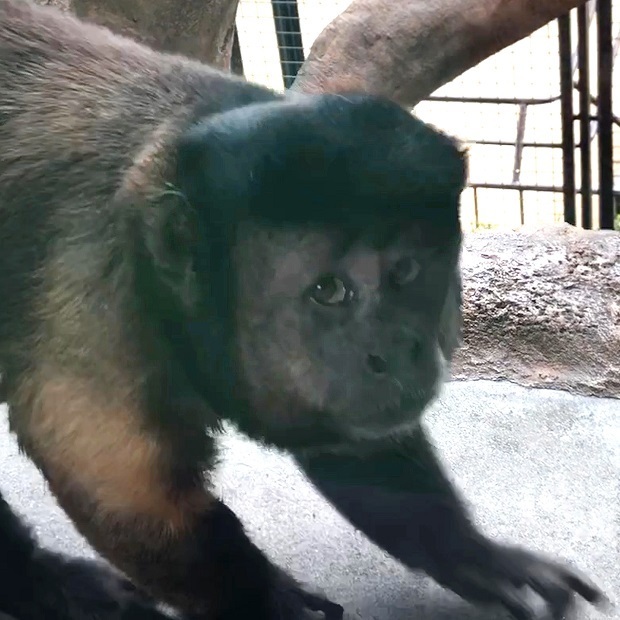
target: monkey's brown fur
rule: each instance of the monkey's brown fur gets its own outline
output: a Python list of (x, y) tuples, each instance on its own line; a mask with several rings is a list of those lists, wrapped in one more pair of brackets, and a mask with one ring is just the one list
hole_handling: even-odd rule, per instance
[[(174, 596), (175, 583), (168, 592), (159, 590), (167, 583), (159, 578), (157, 555), (166, 555), (170, 546), (187, 532), (214, 500), (201, 484), (189, 484), (185, 490), (177, 482), (179, 445), (163, 436), (155, 424), (145, 396), (162, 373), (135, 336), (148, 330), (123, 292), (133, 274), (123, 266), (130, 259), (123, 244), (129, 231), (119, 230), (115, 210), (138, 210), (143, 223), (159, 217), (151, 206), (172, 176), (170, 161), (173, 141), (191, 117), (222, 108), (222, 99), (273, 98), (271, 94), (185, 58), (161, 55), (104, 29), (20, 0), (0, 0), (0, 235), (3, 257), (0, 263), (0, 368), (5, 371), (3, 385), (10, 407), (10, 421), (28, 454), (42, 470), (61, 505), (101, 552), (130, 574), (137, 573), (135, 552), (140, 538), (153, 554), (146, 567), (139, 570), (146, 584), (173, 603), (188, 605)], [(20, 281), (14, 265), (18, 262), (34, 275), (28, 282)], [(85, 304), (99, 307), (87, 320), (79, 308)], [(72, 230), (71, 219), (77, 239), (58, 236), (56, 230)], [(200, 446), (198, 462), (204, 458), (206, 438)], [(202, 575), (198, 587), (208, 589), (207, 576)], [(76, 273), (75, 264), (83, 264), (83, 272)], [(99, 351), (95, 360), (87, 352)]]

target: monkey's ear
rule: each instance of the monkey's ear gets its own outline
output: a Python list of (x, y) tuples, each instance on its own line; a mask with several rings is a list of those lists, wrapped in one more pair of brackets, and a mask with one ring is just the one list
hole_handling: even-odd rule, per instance
[(160, 315), (170, 318), (180, 312), (185, 315), (191, 312), (195, 305), (198, 294), (194, 264), (194, 249), (197, 242), (196, 234), (195, 213), (182, 192), (168, 184), (162, 192), (152, 198), (148, 213), (143, 214), (138, 254), (139, 282), (146, 297)]

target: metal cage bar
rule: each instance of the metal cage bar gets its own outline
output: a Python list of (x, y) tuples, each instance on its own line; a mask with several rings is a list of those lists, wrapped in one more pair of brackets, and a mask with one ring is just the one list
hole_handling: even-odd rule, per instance
[(598, 67), (598, 104), (597, 109), (599, 137), (599, 157), (600, 227), (604, 229), (613, 229), (614, 219), (613, 162), (612, 89), (613, 52), (612, 33), (612, 0), (597, 0)]
[(296, 76), (304, 61), (304, 51), (298, 9), (297, 0), (271, 0), (283, 80), (285, 88), (289, 88), (293, 83)]
[(574, 156), (575, 150), (574, 127), (572, 61), (571, 56), (571, 22), (570, 13), (558, 18), (560, 69), (562, 130), (563, 174), (564, 218), (568, 224), (576, 225), (576, 204), (575, 170)]
[(592, 185), (590, 125), (590, 105), (589, 44), (589, 25), (587, 5), (583, 5), (577, 8), (578, 32), (578, 58), (577, 62), (579, 74), (578, 82), (579, 100), (580, 142), (579, 141), (580, 155), (581, 185), (581, 206), (582, 228), (592, 229), (592, 214), (591, 210), (592, 200)]

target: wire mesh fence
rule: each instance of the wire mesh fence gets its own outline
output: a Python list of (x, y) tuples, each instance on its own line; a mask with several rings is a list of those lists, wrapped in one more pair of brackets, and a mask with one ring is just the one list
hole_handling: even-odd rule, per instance
[[(614, 78), (617, 52), (620, 48), (620, 8), (610, 0), (593, 0), (472, 68), (416, 106), (415, 114), (463, 140), (470, 152), (470, 184), (463, 197), (462, 217), (465, 228), (492, 228), (566, 221), (588, 228), (613, 227), (620, 195), (620, 146), (617, 139), (620, 123), (613, 110), (617, 82)], [(240, 0), (237, 16), (238, 50), (245, 77), (279, 90), (289, 87), (320, 31), (350, 5), (351, 0)]]

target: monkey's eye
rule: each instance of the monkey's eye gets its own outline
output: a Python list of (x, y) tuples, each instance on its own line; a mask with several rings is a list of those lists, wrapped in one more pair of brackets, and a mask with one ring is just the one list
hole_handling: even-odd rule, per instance
[(322, 277), (310, 288), (310, 298), (318, 304), (329, 306), (342, 305), (351, 300), (353, 296), (353, 291), (345, 285), (343, 281), (335, 276), (331, 275), (327, 275)]
[(389, 276), (391, 285), (396, 288), (399, 288), (413, 281), (418, 275), (420, 271), (420, 266), (418, 262), (408, 256), (399, 260), (394, 266)]

